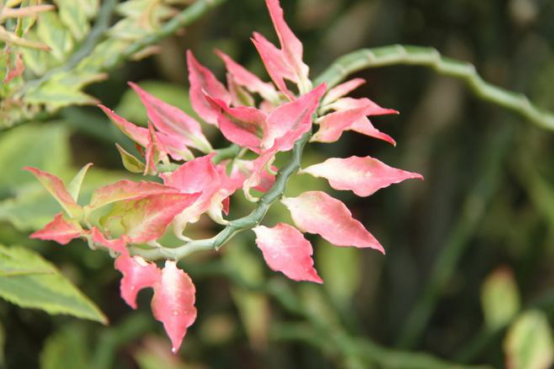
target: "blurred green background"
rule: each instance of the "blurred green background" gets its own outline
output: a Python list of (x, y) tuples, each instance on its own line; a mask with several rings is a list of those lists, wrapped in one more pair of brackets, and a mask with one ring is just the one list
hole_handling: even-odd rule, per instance
[[(374, 126), (396, 138), (397, 147), (349, 132), (336, 144), (311, 144), (304, 154), (303, 167), (331, 157), (375, 156), (389, 165), (425, 175), (425, 182), (409, 181), (363, 199), (331, 190), (326, 181), (296, 175), (285, 193), (290, 196), (309, 189), (325, 190), (343, 201), (385, 247), (387, 256), (368, 250), (332, 247), (315, 236), (313, 240), (316, 266), (326, 283), (322, 286), (290, 281), (266, 268), (251, 231), (237, 236), (220, 252), (192, 256), (182, 264), (196, 283), (199, 315), (177, 356), (171, 355), (169, 341), (149, 311), (150, 292), (140, 292), (138, 311), (132, 311), (119, 296), (119, 277), (108, 254), (90, 251), (80, 240), (67, 246), (29, 240), (28, 233), (43, 226), (59, 208), (21, 167), (32, 164), (68, 179), (86, 162), (96, 163), (85, 181), (85, 193), (125, 176), (114, 142), (132, 150), (132, 143), (115, 130), (96, 107), (68, 107), (50, 115), (0, 131), (0, 245), (26, 245), (53, 263), (108, 316), (109, 326), (17, 306), (0, 299), (0, 368), (107, 368), (452, 368), (454, 363), (503, 368), (510, 357), (512, 368), (548, 368), (553, 359), (551, 332), (554, 309), (554, 135), (497, 106), (479, 100), (460, 82), (419, 67), (395, 66), (356, 73), (369, 81), (353, 94), (400, 111), (401, 115), (373, 118)], [(282, 0), (287, 20), (305, 46), (305, 57), (314, 78), (340, 55), (361, 48), (399, 43), (435, 47), (444, 55), (473, 63), (486, 81), (525, 94), (538, 105), (554, 112), (554, 0), (452, 0), (448, 1), (400, 0)], [(158, 97), (189, 111), (185, 49), (192, 49), (200, 61), (224, 79), (223, 65), (212, 52), (216, 46), (261, 76), (266, 75), (249, 38), (254, 30), (276, 40), (263, 0), (231, 0), (215, 9), (181, 33), (161, 40), (157, 54), (112, 68), (106, 80), (87, 87), (86, 92), (135, 123), (146, 124), (146, 113), (125, 82), (133, 80)], [(263, 223), (270, 226), (289, 216), (282, 205), (275, 205)], [(239, 193), (232, 198), (233, 214), (245, 214), (252, 206)], [(219, 229), (206, 219), (193, 229), (195, 236), (210, 236)], [(207, 130), (216, 148), (227, 145), (217, 133)], [(120, 15), (109, 17), (114, 24)]]

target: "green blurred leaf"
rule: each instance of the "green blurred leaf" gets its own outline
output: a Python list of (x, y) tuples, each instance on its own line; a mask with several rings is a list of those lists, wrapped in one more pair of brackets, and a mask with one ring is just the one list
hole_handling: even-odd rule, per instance
[(0, 167), (2, 171), (0, 178), (0, 200), (3, 192), (21, 190), (27, 184), (36, 182), (31, 174), (21, 169), (26, 166), (38, 167), (46, 171), (60, 174), (69, 168), (69, 133), (64, 126), (55, 122), (50, 122), (46, 125), (28, 124), (17, 127), (3, 133), (0, 137)]
[(481, 296), (481, 301), (486, 325), (489, 329), (494, 330), (501, 328), (512, 320), (516, 316), (520, 309), (520, 300), (517, 286), (512, 273), (508, 268), (500, 268), (491, 274), (485, 281), (482, 287)]
[(107, 320), (101, 311), (68, 280), (50, 263), (45, 260), (39, 255), (28, 249), (16, 246), (10, 248), (0, 245), (0, 271), (6, 273), (21, 270), (34, 270), (41, 273), (6, 276), (0, 276), (0, 296), (10, 302), (25, 308), (34, 308), (43, 310), (51, 314), (68, 314), (80, 318), (93, 320), (106, 324)]
[(324, 286), (328, 291), (330, 295), (337, 304), (342, 307), (349, 306), (351, 302), (352, 298), (359, 287), (361, 275), (361, 262), (359, 250), (355, 248), (342, 248), (336, 247), (321, 239), (318, 240), (316, 255), (316, 266), (324, 282)]
[[(247, 291), (238, 287), (233, 287), (231, 290), (232, 296), (249, 339), (253, 347), (262, 348), (267, 344), (270, 316), (269, 306), (267, 297), (260, 293)], [(261, 262), (261, 255), (255, 255), (248, 249), (244, 243), (237, 243), (233, 242), (225, 250), (223, 254), (225, 262), (230, 268), (240, 274), (241, 278), (250, 283), (255, 284), (263, 283), (264, 279), (263, 266)]]
[[(192, 110), (187, 89), (185, 87), (168, 83), (156, 81), (141, 81), (139, 86), (151, 94), (167, 103), (175, 106), (182, 110), (186, 113), (196, 118), (196, 114)], [(128, 120), (137, 124), (146, 125), (148, 120), (147, 113), (138, 96), (130, 87), (123, 95), (119, 104), (115, 109), (117, 113)]]
[(55, 4), (57, 5), (61, 22), (66, 26), (67, 26), (76, 40), (82, 40), (87, 35), (90, 30), (90, 26), (87, 17), (86, 8), (83, 6), (82, 1), (76, 0), (54, 0)]
[(549, 369), (554, 361), (553, 341), (551, 331), (547, 317), (542, 312), (533, 310), (526, 312), (519, 317), (515, 323), (511, 326), (504, 342), (504, 349), (506, 354), (507, 368), (512, 369)]
[(5, 335), (5, 331), (3, 326), (0, 321), (0, 367), (4, 367), (5, 363), (5, 353), (4, 351), (5, 341), (6, 336)]
[(129, 172), (134, 173), (140, 174), (144, 173), (145, 168), (145, 164), (137, 158), (125, 150), (118, 144), (115, 144), (121, 156), (123, 165)]
[(39, 39), (51, 48), (51, 53), (58, 61), (63, 62), (73, 49), (74, 45), (73, 39), (69, 31), (62, 23), (56, 12), (46, 12), (39, 15), (37, 32)]
[(76, 369), (91, 368), (90, 363), (88, 346), (84, 330), (79, 326), (70, 326), (54, 334), (47, 339), (43, 350), (40, 356), (40, 369)]

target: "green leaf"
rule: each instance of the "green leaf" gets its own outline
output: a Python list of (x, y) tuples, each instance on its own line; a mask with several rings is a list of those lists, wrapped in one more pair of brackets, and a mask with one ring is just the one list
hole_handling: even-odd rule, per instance
[(0, 367), (4, 367), (5, 363), (5, 355), (4, 351), (5, 341), (6, 336), (5, 335), (5, 331), (0, 321)]
[(489, 329), (494, 330), (501, 328), (512, 320), (520, 310), (520, 300), (517, 286), (513, 276), (510, 270), (506, 268), (501, 268), (492, 273), (485, 281), (482, 287), (481, 296), (481, 301), (486, 325)]
[(40, 356), (40, 369), (57, 369), (61, 368), (68, 369), (76, 369), (91, 368), (90, 364), (88, 345), (86, 339), (85, 332), (78, 324), (64, 329), (54, 334), (47, 339), (43, 350)]
[(355, 248), (343, 248), (335, 247), (323, 240), (319, 240), (316, 255), (316, 264), (321, 276), (324, 281), (324, 287), (328, 290), (330, 295), (337, 304), (342, 307), (350, 306), (352, 298), (360, 286), (361, 276), (361, 262), (359, 250)]
[(541, 311), (531, 310), (521, 315), (511, 327), (504, 342), (504, 347), (507, 363), (506, 367), (510, 369), (549, 369), (554, 361), (553, 342), (550, 328), (547, 317)]
[(77, 0), (88, 18), (91, 19), (95, 17), (98, 12), (100, 4), (100, 0)]
[(59, 173), (65, 172), (69, 166), (69, 133), (64, 126), (53, 121), (43, 125), (33, 124), (22, 125), (0, 134), (0, 167), (2, 171), (0, 178), (0, 200), (4, 192), (20, 191), (28, 184), (36, 185), (36, 181), (31, 174), (21, 169), (26, 166), (38, 167), (48, 172)]
[(76, 40), (82, 40), (87, 35), (90, 30), (90, 26), (87, 17), (86, 10), (81, 1), (75, 0), (56, 0), (54, 1), (58, 8), (61, 21), (66, 26), (67, 26)]
[(80, 318), (93, 320), (106, 324), (107, 320), (101, 311), (52, 265), (39, 255), (28, 249), (15, 246), (10, 248), (0, 245), (0, 270), (5, 274), (21, 271), (36, 270), (38, 274), (27, 274), (7, 276), (0, 276), (0, 297), (10, 302), (25, 308), (34, 308), (43, 310), (51, 314), (68, 314)]
[(145, 164), (137, 158), (125, 150), (118, 144), (115, 144), (121, 156), (123, 165), (129, 172), (141, 174), (144, 173), (145, 168)]
[(88, 170), (92, 164), (93, 163), (88, 163), (90, 164), (85, 165), (75, 176), (72, 180), (67, 187), (68, 192), (77, 203), (78, 199), (80, 192), (83, 180)]
[(56, 12), (46, 12), (39, 15), (37, 32), (39, 39), (51, 48), (51, 53), (58, 61), (63, 62), (73, 49), (74, 45), (73, 39), (70, 33), (62, 23), (59, 18)]

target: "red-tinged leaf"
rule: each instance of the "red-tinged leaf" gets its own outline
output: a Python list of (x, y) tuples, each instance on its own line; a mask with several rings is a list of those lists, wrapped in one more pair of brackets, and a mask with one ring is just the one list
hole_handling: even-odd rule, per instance
[(160, 160), (163, 160), (164, 157), (167, 158), (167, 151), (160, 141), (152, 125), (149, 121), (148, 126), (148, 142), (146, 148), (145, 157), (146, 161), (145, 166), (144, 175), (148, 174), (153, 175), (157, 174), (157, 165)]
[(140, 98), (147, 110), (148, 116), (158, 131), (163, 133), (171, 137), (176, 137), (187, 146), (192, 147), (204, 152), (210, 152), (212, 149), (210, 144), (202, 132), (200, 124), (196, 120), (177, 108), (153, 96), (132, 82), (128, 84), (133, 88)]
[(287, 96), (290, 100), (294, 100), (294, 96), (287, 87), (284, 79), (290, 80), (296, 83), (298, 79), (290, 65), (287, 63), (281, 50), (277, 49), (273, 44), (260, 34), (255, 32), (252, 41), (254, 44), (270, 77), (280, 91)]
[[(18, 77), (22, 75), (25, 69), (25, 66), (23, 60), (22, 54), (18, 53), (16, 54), (15, 55), (15, 66), (12, 68), (10, 67), (8, 72), (5, 77), (3, 83), (6, 84), (12, 80), (13, 79)], [(11, 63), (11, 58), (9, 52), (8, 54), (8, 65), (12, 64)]]
[(206, 99), (217, 113), (218, 117), (218, 122), (219, 128), (224, 136), (231, 142), (235, 143), (240, 146), (245, 147), (255, 152), (260, 152), (261, 141), (266, 128), (267, 115), (258, 109), (250, 107), (243, 107), (229, 108), (222, 100), (214, 99), (206, 94)]
[(313, 266), (314, 262), (312, 258), (313, 251), (310, 242), (303, 237), (302, 233), (295, 228), (287, 224), (280, 223), (272, 228), (261, 226), (252, 229), (256, 234), (256, 242), (263, 254), (265, 261), (272, 270), (281, 272), (291, 279), (297, 281), (308, 281), (318, 283), (324, 283)]
[(113, 111), (102, 105), (99, 106), (115, 125), (127, 136), (132, 140), (140, 145), (140, 146), (145, 147), (148, 145), (148, 130), (145, 128), (137, 126), (118, 115)]
[(159, 284), (162, 278), (162, 273), (158, 267), (153, 263), (149, 263), (140, 257), (136, 256), (132, 257), (126, 254), (123, 254), (116, 259), (115, 268), (123, 274), (123, 276), (121, 280), (120, 289), (121, 296), (128, 305), (134, 309), (138, 308), (137, 307), (136, 299), (139, 292), (145, 288), (154, 288)]
[(346, 159), (333, 158), (329, 159), (322, 163), (311, 166), (303, 170), (304, 173), (310, 174), (316, 177), (322, 177), (327, 179), (332, 187), (337, 190), (350, 190), (360, 197), (370, 196), (378, 190), (403, 181), (407, 179), (424, 179), (420, 174), (405, 171), (391, 167), (374, 158), (353, 156)]
[(317, 191), (306, 192), (295, 198), (285, 198), (281, 201), (290, 211), (295, 224), (302, 230), (314, 234), (318, 234), (334, 245), (339, 246), (352, 246), (360, 248), (372, 248), (384, 253), (384, 249), (374, 237), (364, 227), (359, 221), (353, 218), (351, 213), (346, 206), (340, 201), (323, 192)]
[(152, 308), (154, 317), (159, 321), (163, 323), (164, 328), (172, 343), (172, 350), (175, 354), (180, 347), (188, 328), (193, 324), (196, 319), (197, 313), (195, 306), (195, 287), (188, 274), (177, 268), (176, 263), (172, 261), (166, 261), (164, 269), (162, 271), (161, 282), (156, 285), (154, 296), (152, 300)]
[(252, 93), (257, 93), (266, 100), (271, 101), (278, 101), (278, 94), (274, 87), (269, 83), (264, 82), (255, 75), (237, 63), (227, 55), (219, 50), (215, 50), (216, 54), (224, 61), (227, 71), (231, 75), (233, 80), (239, 85), (244, 87)]
[(75, 238), (79, 238), (83, 231), (79, 224), (74, 221), (65, 219), (62, 213), (60, 213), (55, 216), (53, 221), (47, 224), (43, 229), (33, 233), (30, 237), (36, 239), (54, 241), (60, 244), (65, 245)]
[(278, 152), (276, 146), (278, 145), (273, 145), (275, 146), (271, 149), (262, 153), (259, 157), (254, 160), (252, 164), (252, 169), (249, 176), (243, 182), (243, 189), (247, 197), (251, 200), (254, 200), (250, 195), (249, 189), (254, 188), (259, 188), (263, 186), (264, 178), (266, 178), (269, 174), (267, 169), (269, 168), (274, 160), (277, 153)]
[(189, 72), (190, 94), (191, 104), (198, 115), (208, 123), (217, 125), (217, 114), (205, 98), (205, 93), (214, 98), (222, 100), (229, 105), (231, 101), (231, 96), (225, 88), (223, 84), (216, 79), (212, 72), (199, 63), (190, 50), (187, 53), (187, 60)]
[(353, 124), (357, 121), (365, 117), (365, 107), (358, 108), (335, 112), (329, 114), (323, 117), (319, 123), (319, 130), (312, 136), (311, 141), (314, 142), (322, 142), (327, 143), (336, 142), (341, 136), (344, 131), (352, 129)]
[(101, 231), (97, 228), (93, 227), (90, 232), (90, 240), (93, 244), (102, 246), (107, 248), (120, 254), (128, 254), (126, 247), (127, 243), (127, 238), (124, 236), (120, 238), (116, 239), (107, 239)]
[(48, 191), (60, 204), (71, 218), (76, 219), (80, 219), (82, 215), (82, 208), (75, 201), (71, 195), (70, 195), (61, 179), (55, 176), (36, 168), (30, 167), (25, 167), (24, 170), (31, 172)]
[(303, 46), (300, 40), (296, 37), (287, 24), (284, 19), (283, 12), (278, 0), (265, 0), (273, 23), (281, 45), (281, 49), (285, 59), (294, 71), (297, 77), (297, 80), (307, 82), (308, 81), (309, 68), (303, 61)]
[(184, 164), (175, 171), (169, 174), (162, 174), (165, 185), (176, 188), (183, 193), (192, 193), (203, 192), (197, 201), (177, 216), (174, 224), (176, 235), (180, 235), (184, 229), (187, 223), (193, 222), (197, 220), (199, 216), (208, 211), (212, 206), (216, 206), (233, 193), (235, 188), (231, 186), (230, 180), (212, 163), (213, 153), (193, 160)]
[(155, 194), (168, 193), (175, 193), (179, 191), (177, 189), (152, 182), (141, 181), (137, 182), (126, 180), (122, 180), (115, 183), (99, 188), (94, 192), (89, 207), (96, 209), (117, 201), (136, 199)]
[[(233, 166), (231, 172), (231, 179), (235, 188), (239, 188), (243, 187), (245, 180), (251, 176), (255, 168), (254, 161), (246, 160), (242, 160), (238, 159), (233, 161)], [(262, 171), (260, 184), (253, 189), (257, 190), (261, 192), (265, 192), (269, 191), (275, 182), (275, 176), (271, 174), (266, 171)], [(277, 167), (273, 167), (272, 170), (277, 171)]]
[(297, 100), (281, 105), (270, 114), (267, 125), (267, 130), (262, 145), (263, 147), (268, 148), (274, 147), (278, 151), (286, 151), (291, 150), (294, 144), (302, 135), (310, 130), (312, 125), (312, 117), (318, 106), (320, 99), (326, 91), (326, 86), (324, 82), (316, 88), (298, 98)]
[(177, 193), (165, 193), (151, 195), (138, 200), (129, 200), (117, 202), (109, 216), (121, 219), (121, 224), (125, 230), (125, 234), (131, 243), (146, 243), (160, 238), (175, 217), (189, 207), (200, 197), (200, 193), (187, 194)]
[(396, 141), (390, 136), (380, 131), (373, 126), (367, 117), (363, 117), (353, 123), (350, 129), (361, 134), (388, 142), (394, 146), (396, 146)]
[(398, 111), (393, 109), (383, 108), (371, 100), (367, 98), (362, 98), (358, 99), (346, 97), (347, 98), (342, 98), (336, 101), (329, 106), (334, 110), (339, 111), (343, 111), (351, 109), (362, 108), (362, 107), (366, 108), (366, 116), (374, 116), (394, 114), (398, 114)]
[(351, 92), (367, 82), (361, 78), (356, 78), (351, 80), (350, 80), (339, 85), (335, 87), (328, 91), (323, 100), (322, 103), (323, 106), (330, 104), (343, 97), (347, 95)]

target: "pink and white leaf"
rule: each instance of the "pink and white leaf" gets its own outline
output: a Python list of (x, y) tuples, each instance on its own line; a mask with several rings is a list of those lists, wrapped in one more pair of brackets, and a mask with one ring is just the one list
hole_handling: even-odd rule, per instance
[(320, 99), (326, 91), (326, 84), (322, 84), (303, 95), (296, 100), (288, 103), (283, 104), (274, 110), (268, 117), (267, 130), (262, 143), (263, 148), (274, 148), (278, 151), (286, 151), (291, 150), (294, 144), (302, 135), (310, 130), (312, 125), (312, 116), (318, 107)]
[[(231, 170), (231, 179), (235, 188), (239, 188), (243, 187), (245, 180), (250, 177), (255, 169), (254, 161), (248, 160), (242, 160), (238, 159), (233, 161), (233, 166)], [(261, 192), (265, 192), (269, 191), (275, 182), (275, 176), (266, 171), (261, 171), (261, 179), (260, 184), (253, 188)], [(277, 171), (277, 167), (273, 167), (272, 170)]]
[(130, 242), (137, 243), (145, 243), (156, 240), (162, 236), (175, 217), (193, 204), (200, 197), (200, 193), (187, 194), (179, 193), (163, 193), (148, 196), (138, 200), (123, 201), (116, 203), (112, 214), (121, 218), (121, 224), (125, 230), (125, 235), (129, 238)]
[(295, 72), (287, 62), (282, 51), (277, 48), (264, 37), (260, 34), (255, 32), (252, 41), (258, 52), (270, 77), (280, 91), (287, 96), (290, 101), (294, 100), (294, 96), (288, 88), (284, 80), (286, 79), (297, 83), (298, 79)]
[(202, 132), (200, 124), (194, 119), (176, 107), (169, 104), (153, 96), (134, 83), (130, 82), (128, 83), (136, 92), (147, 110), (148, 116), (158, 131), (163, 133), (171, 137), (177, 137), (187, 146), (195, 148), (206, 153), (211, 152), (212, 148), (210, 144)]
[(127, 237), (124, 236), (120, 238), (116, 239), (107, 239), (101, 231), (97, 228), (93, 227), (90, 232), (90, 241), (95, 245), (100, 245), (120, 254), (128, 254), (126, 247), (127, 243)]
[(227, 71), (231, 75), (234, 82), (245, 88), (252, 93), (258, 93), (263, 99), (274, 102), (279, 99), (277, 92), (271, 83), (264, 82), (255, 75), (240, 65), (227, 55), (219, 50), (215, 50), (216, 54), (224, 61)]
[(384, 249), (371, 233), (367, 231), (359, 221), (353, 218), (351, 213), (344, 203), (321, 191), (305, 192), (295, 198), (285, 198), (281, 201), (290, 211), (295, 224), (303, 231), (314, 234), (318, 234), (335, 246), (352, 246), (360, 248), (372, 248), (384, 253)]
[(227, 85), (229, 92), (231, 96), (231, 105), (237, 107), (242, 106), (255, 107), (256, 103), (254, 98), (245, 88), (241, 86), (236, 82), (231, 74), (227, 73)]
[(23, 169), (31, 172), (48, 191), (57, 201), (63, 208), (71, 218), (78, 219), (82, 216), (82, 210), (81, 206), (77, 204), (71, 195), (67, 190), (64, 184), (60, 178), (36, 168), (30, 167), (24, 167)]
[(175, 261), (166, 261), (164, 269), (162, 271), (160, 283), (155, 286), (152, 302), (152, 308), (154, 317), (159, 321), (163, 323), (165, 330), (171, 340), (173, 354), (178, 351), (186, 334), (187, 330), (196, 320), (197, 312), (195, 305), (195, 287), (188, 274), (177, 268)]
[(318, 283), (323, 283), (314, 267), (314, 262), (312, 258), (313, 251), (310, 242), (303, 237), (302, 233), (295, 228), (287, 224), (280, 223), (272, 228), (261, 226), (252, 229), (256, 234), (256, 242), (258, 247), (262, 251), (265, 261), (272, 270), (281, 272), (291, 279), (297, 281), (308, 281)]
[(364, 135), (374, 138), (382, 140), (389, 143), (394, 146), (396, 146), (396, 141), (390, 136), (380, 131), (374, 127), (367, 117), (362, 117), (353, 123), (353, 124), (350, 128), (351, 130)]
[(136, 199), (155, 194), (168, 193), (174, 193), (179, 191), (174, 188), (166, 186), (153, 182), (140, 181), (136, 182), (128, 180), (122, 180), (115, 183), (99, 188), (94, 192), (89, 207), (96, 209), (117, 201)]
[(235, 143), (240, 146), (245, 147), (255, 152), (260, 152), (261, 141), (266, 129), (267, 115), (258, 109), (251, 107), (238, 107), (232, 108), (228, 106), (221, 100), (215, 99), (207, 95), (206, 98), (218, 115), (218, 126), (224, 136), (231, 142)]
[(82, 235), (83, 230), (77, 222), (65, 219), (62, 213), (58, 213), (54, 218), (54, 220), (49, 223), (42, 229), (31, 234), (30, 238), (53, 241), (63, 245), (67, 244), (72, 240), (78, 238)]
[(312, 137), (310, 141), (315, 142), (322, 142), (327, 143), (336, 142), (341, 136), (344, 131), (350, 130), (355, 122), (365, 117), (365, 107), (357, 108), (342, 111), (334, 112), (324, 116), (319, 123), (319, 129)]
[(138, 126), (128, 121), (103, 105), (99, 105), (99, 106), (115, 125), (128, 137), (132, 140), (140, 145), (140, 146), (145, 147), (148, 145), (148, 129)]
[(309, 82), (308, 76), (309, 72), (309, 68), (303, 61), (303, 46), (301, 42), (294, 34), (290, 28), (284, 20), (283, 11), (278, 0), (265, 0), (278, 37), (280, 42), (283, 55), (286, 61), (294, 71), (297, 81), (305, 83)]
[(354, 192), (357, 196), (366, 197), (371, 195), (380, 189), (385, 188), (393, 184), (399, 183), (407, 179), (424, 179), (420, 174), (405, 171), (391, 167), (374, 158), (353, 156), (345, 159), (335, 158), (331, 158), (322, 163), (311, 166), (302, 170), (303, 173), (307, 173), (317, 177), (322, 177), (327, 179), (332, 187), (337, 190), (349, 190)]
[(336, 111), (343, 111), (351, 109), (366, 108), (366, 116), (375, 116), (384, 115), (397, 114), (399, 112), (393, 109), (384, 108), (380, 106), (371, 100), (367, 98), (356, 98), (344, 97), (346, 98), (341, 98), (333, 103), (329, 107)]
[(227, 104), (231, 104), (231, 96), (222, 83), (217, 80), (211, 71), (199, 63), (190, 50), (187, 50), (187, 62), (189, 71), (190, 93), (190, 98), (192, 106), (198, 115), (208, 123), (217, 125), (217, 114), (209, 103), (205, 97), (206, 94), (212, 97), (223, 101)]
[(120, 292), (123, 299), (128, 305), (134, 309), (138, 308), (137, 307), (136, 299), (139, 292), (145, 288), (155, 288), (160, 282), (162, 278), (162, 273), (158, 267), (153, 263), (146, 262), (143, 258), (137, 256), (132, 257), (127, 254), (123, 254), (116, 259), (115, 268), (123, 274), (120, 285)]
[(326, 106), (347, 95), (362, 85), (366, 83), (365, 79), (359, 78), (354, 79), (350, 80), (339, 85), (329, 90), (325, 96), (322, 101), (322, 106)]

